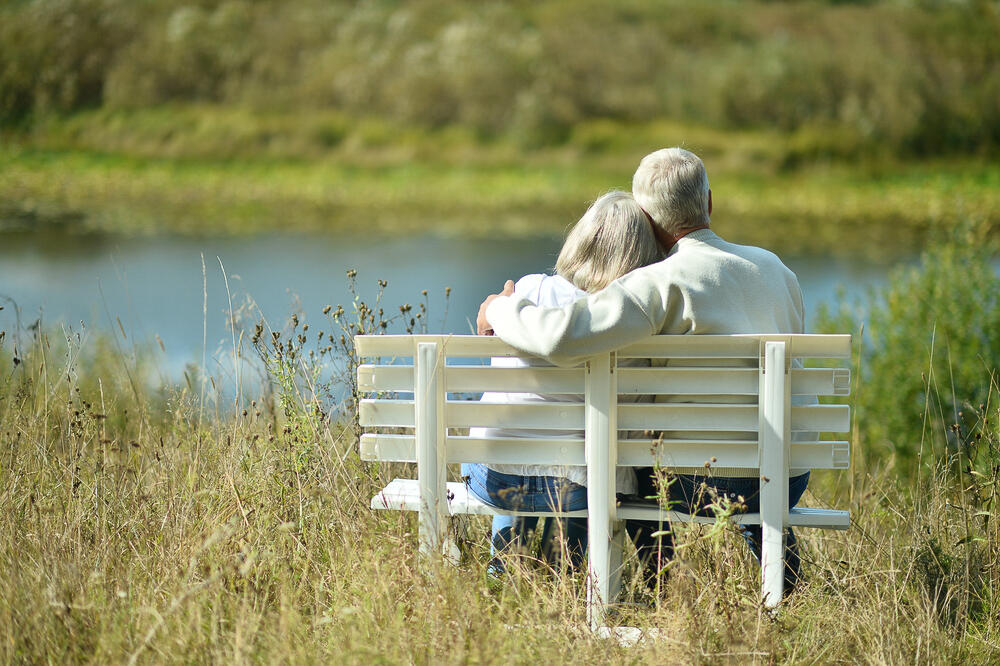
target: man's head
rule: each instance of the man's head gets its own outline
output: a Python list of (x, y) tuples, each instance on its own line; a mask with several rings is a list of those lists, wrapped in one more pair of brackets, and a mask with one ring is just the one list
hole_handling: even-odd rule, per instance
[(691, 230), (709, 225), (711, 210), (711, 193), (704, 165), (700, 158), (685, 149), (675, 147), (658, 150), (644, 157), (634, 175), (632, 186), (634, 198), (652, 218), (661, 230), (671, 236), (678, 237)]

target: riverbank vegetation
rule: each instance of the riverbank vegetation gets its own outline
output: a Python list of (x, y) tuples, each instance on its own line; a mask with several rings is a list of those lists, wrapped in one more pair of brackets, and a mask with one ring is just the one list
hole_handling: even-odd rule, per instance
[(627, 185), (640, 157), (658, 146), (684, 145), (706, 158), (716, 197), (715, 225), (730, 238), (783, 250), (902, 255), (947, 236), (958, 224), (979, 225), (986, 239), (1000, 237), (1000, 175), (995, 158), (1000, 142), (1000, 16), (993, 2), (716, 2), (502, 2), (483, 7), (442, 0), (296, 3), (199, 0), (29, 0), (0, 6), (0, 231), (54, 228), (85, 233), (237, 233), (263, 230), (558, 234), (602, 191)]
[[(887, 258), (913, 253), (926, 242), (947, 237), (958, 225), (975, 226), (995, 245), (1000, 232), (1000, 167), (991, 161), (967, 157), (908, 163), (875, 155), (860, 161), (802, 156), (807, 139), (770, 130), (730, 131), (668, 121), (638, 124), (607, 120), (580, 123), (562, 145), (526, 150), (508, 138), (484, 139), (461, 127), (430, 129), (350, 118), (338, 112), (259, 112), (212, 106), (186, 106), (134, 111), (97, 111), (37, 120), (34, 128), (10, 136), (0, 152), (0, 228), (7, 231), (57, 230), (78, 233), (148, 234), (152, 233), (355, 232), (413, 233), (422, 232), (516, 236), (561, 233), (597, 194), (616, 187), (629, 189), (632, 171), (651, 147), (681, 144), (703, 156), (710, 171), (716, 206), (713, 223), (728, 238), (783, 250), (866, 255)], [(328, 133), (339, 138), (329, 146), (322, 138)]]
[[(500, 585), (486, 579), (486, 523), (474, 518), (458, 534), (463, 556), (459, 567), (418, 565), (414, 516), (369, 510), (368, 500), (398, 469), (360, 462), (351, 409), (338, 410), (314, 372), (342, 332), (377, 326), (378, 311), (357, 304), (296, 318), (280, 331), (248, 326), (234, 355), (246, 355), (255, 344), (271, 379), (267, 389), (228, 406), (212, 400), (214, 381), (194, 372), (179, 386), (150, 386), (145, 358), (120, 351), (112, 337), (73, 330), (21, 329), (10, 311), (0, 311), (0, 583), (0, 658), (5, 662), (369, 662), (570, 661), (613, 663), (735, 662), (994, 663), (1000, 656), (1000, 529), (998, 519), (1000, 444), (996, 279), (991, 265), (965, 243), (926, 254), (921, 269), (900, 273), (876, 299), (888, 307), (865, 323), (870, 350), (859, 349), (851, 400), (858, 416), (850, 471), (815, 475), (807, 503), (851, 508), (853, 526), (848, 532), (803, 532), (805, 582), (773, 620), (757, 604), (756, 568), (732, 529), (685, 528), (680, 558), (654, 607), (624, 607), (616, 615), (622, 623), (661, 629), (660, 637), (629, 649), (585, 632), (582, 580), (524, 562)], [(830, 324), (837, 331), (863, 323), (849, 318)], [(649, 601), (632, 586), (629, 599)], [(891, 414), (893, 431), (879, 426)]]
[(880, 149), (899, 155), (992, 154), (1000, 145), (1000, 75), (998, 71), (1000, 18), (996, 4), (987, 0), (788, 3), (678, 0), (499, 2), (486, 7), (436, 0), (411, 3), (303, 0), (291, 10), (280, 0), (153, 0), (139, 4), (125, 0), (36, 0), (5, 3), (0, 13), (0, 120), (30, 123), (39, 114), (97, 108), (154, 108), (166, 104), (204, 102), (259, 109), (339, 109), (351, 115), (423, 127), (466, 126), (485, 136), (511, 134), (530, 146), (564, 142), (580, 122), (597, 119), (646, 122), (665, 117), (733, 129), (768, 128), (812, 131), (816, 143), (849, 155)]

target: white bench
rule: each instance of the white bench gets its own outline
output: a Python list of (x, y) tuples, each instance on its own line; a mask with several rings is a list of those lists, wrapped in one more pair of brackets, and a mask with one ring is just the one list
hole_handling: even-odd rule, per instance
[[(793, 441), (792, 432), (847, 433), (851, 426), (847, 404), (793, 406), (792, 396), (843, 396), (849, 393), (849, 369), (801, 369), (802, 359), (850, 359), (850, 335), (655, 336), (614, 352), (590, 357), (581, 367), (489, 367), (488, 358), (522, 355), (497, 338), (480, 336), (355, 336), (356, 350), (360, 358), (376, 360), (358, 367), (358, 390), (372, 396), (360, 402), (361, 454), (363, 460), (417, 462), (417, 479), (395, 479), (371, 500), (372, 509), (418, 510), (420, 550), (434, 553), (444, 546), (449, 515), (509, 513), (524, 515), (557, 515), (553, 513), (503, 512), (480, 501), (460, 483), (446, 483), (447, 463), (587, 465), (588, 510), (557, 514), (589, 517), (588, 607), (591, 624), (599, 626), (605, 606), (617, 593), (624, 519), (685, 521), (712, 520), (646, 505), (617, 505), (614, 466), (701, 468), (714, 457), (713, 466), (751, 469), (761, 476), (760, 512), (733, 515), (734, 522), (762, 525), (762, 592), (765, 605), (777, 606), (783, 595), (784, 526), (848, 529), (848, 511), (788, 507), (788, 469), (844, 469), (850, 465), (848, 441)], [(466, 396), (487, 391), (585, 395), (583, 402), (482, 403)], [(558, 437), (480, 439), (456, 433), (476, 426), (563, 430)], [(618, 396), (655, 395), (664, 403), (619, 403)], [(618, 367), (618, 359), (654, 359), (651, 367)], [(652, 431), (656, 438), (619, 438), (619, 431)], [(585, 437), (565, 439), (566, 429), (585, 431)]]

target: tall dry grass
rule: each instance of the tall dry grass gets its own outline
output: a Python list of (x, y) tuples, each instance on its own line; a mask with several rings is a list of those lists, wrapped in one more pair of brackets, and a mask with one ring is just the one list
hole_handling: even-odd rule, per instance
[[(682, 528), (680, 558), (652, 607), (624, 605), (611, 620), (660, 631), (658, 636), (630, 649), (586, 631), (581, 576), (554, 574), (525, 556), (500, 585), (485, 577), (487, 523), (475, 518), (456, 526), (464, 558), (457, 567), (417, 559), (413, 515), (368, 510), (369, 497), (401, 469), (359, 461), (355, 427), (332, 412), (321, 369), (339, 344), (339, 330), (372, 330), (386, 315), (358, 305), (327, 310), (323, 337), (298, 319), (275, 337), (264, 325), (254, 337), (272, 382), (227, 411), (211, 409), (198, 382), (158, 391), (147, 386), (141, 358), (127, 356), (98, 336), (8, 328), (0, 347), (0, 655), (3, 662), (321, 662), (368, 663), (563, 662), (802, 663), (991, 663), (1000, 658), (1000, 533), (997, 526), (998, 467), (969, 469), (959, 453), (933, 448), (918, 479), (904, 483), (889, 463), (861, 455), (852, 471), (816, 476), (806, 503), (850, 508), (855, 523), (848, 532), (802, 531), (805, 582), (774, 618), (761, 609), (756, 566), (732, 528)], [(975, 427), (983, 445), (1000, 451), (996, 382)], [(625, 601), (649, 601), (630, 578)], [(411, 309), (397, 325), (419, 325)], [(866, 447), (866, 432), (854, 435), (855, 447)]]

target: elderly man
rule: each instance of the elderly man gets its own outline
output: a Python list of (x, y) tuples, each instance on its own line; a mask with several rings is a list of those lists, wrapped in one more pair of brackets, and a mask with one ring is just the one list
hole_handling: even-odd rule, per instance
[[(571, 365), (588, 356), (615, 349), (654, 334), (720, 334), (803, 333), (804, 323), (802, 295), (796, 276), (772, 252), (726, 242), (710, 230), (712, 195), (703, 163), (695, 154), (680, 148), (665, 148), (644, 157), (633, 178), (633, 195), (649, 217), (658, 238), (669, 253), (664, 260), (629, 273), (598, 292), (564, 307), (542, 307), (512, 297), (509, 281), (503, 293), (489, 296), (481, 306), (477, 323), (480, 334), (495, 334), (512, 346), (560, 365)], [(749, 511), (759, 510), (759, 477), (744, 470), (714, 469), (711, 476), (681, 473), (669, 487), (669, 498), (683, 510), (698, 511), (709, 497), (702, 500), (700, 490), (707, 486), (710, 493), (743, 500)], [(672, 558), (672, 539), (668, 533), (660, 543), (651, 534), (660, 530), (656, 522), (628, 521), (626, 527), (650, 576), (663, 569), (656, 556)], [(786, 591), (790, 591), (798, 580), (799, 558), (793, 531), (786, 531)], [(789, 481), (789, 506), (795, 506), (805, 489), (809, 473), (794, 474)], [(656, 494), (650, 470), (639, 469), (640, 493)], [(754, 525), (745, 536), (760, 559), (760, 527)]]

